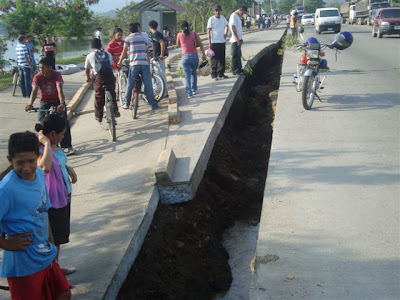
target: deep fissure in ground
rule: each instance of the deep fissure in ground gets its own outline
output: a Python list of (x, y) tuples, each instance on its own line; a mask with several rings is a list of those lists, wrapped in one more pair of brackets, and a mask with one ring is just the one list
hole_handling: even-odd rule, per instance
[(247, 220), (253, 224), (259, 222), (271, 145), (274, 102), (279, 87), (282, 59), (278, 51), (281, 47), (281, 41), (263, 50), (265, 54), (253, 68), (252, 75), (246, 77), (244, 84), (234, 100), (228, 116), (214, 146), (206, 171), (193, 200), (185, 203), (171, 205), (159, 204), (142, 247), (118, 295), (118, 299), (212, 299), (215, 295), (228, 290), (232, 281), (231, 271), (228, 262), (229, 257), (222, 245), (222, 233), (228, 228), (234, 225), (236, 220)]

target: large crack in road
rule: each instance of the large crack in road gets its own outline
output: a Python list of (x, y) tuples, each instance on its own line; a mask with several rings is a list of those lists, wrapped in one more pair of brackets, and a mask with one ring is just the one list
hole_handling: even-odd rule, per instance
[(234, 225), (237, 220), (247, 220), (253, 223), (259, 222), (268, 167), (273, 128), (274, 108), (281, 74), (282, 56), (280, 55), (283, 40), (262, 50), (262, 55), (253, 67), (252, 75), (248, 75), (235, 99), (228, 116), (216, 142), (203, 178), (193, 201), (173, 205), (159, 204), (153, 220), (142, 247), (118, 295), (118, 299), (209, 299), (228, 290), (232, 281), (231, 270), (228, 261), (229, 255), (222, 245), (222, 235), (224, 231)]

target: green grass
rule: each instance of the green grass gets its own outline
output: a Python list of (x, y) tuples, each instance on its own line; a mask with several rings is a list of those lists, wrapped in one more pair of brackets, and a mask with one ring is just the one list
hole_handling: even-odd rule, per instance
[(64, 65), (71, 64), (77, 64), (85, 61), (85, 56), (83, 55), (82, 55), (74, 57), (65, 59), (56, 59), (56, 64)]
[(12, 86), (13, 84), (12, 79), (13, 77), (11, 73), (7, 73), (5, 74), (1, 74), (0, 77), (0, 91), (2, 91)]

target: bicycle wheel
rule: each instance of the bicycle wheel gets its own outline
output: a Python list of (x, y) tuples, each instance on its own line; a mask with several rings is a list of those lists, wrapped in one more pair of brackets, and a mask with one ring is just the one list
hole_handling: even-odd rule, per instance
[(116, 141), (116, 127), (115, 114), (111, 99), (113, 98), (107, 98), (112, 96), (111, 95), (107, 95), (107, 92), (106, 94), (106, 118), (108, 125), (108, 129), (113, 142)]
[(316, 80), (315, 74), (310, 75), (312, 76), (307, 76), (303, 78), (302, 98), (302, 102), (303, 106), (306, 110), (310, 110), (312, 106), (314, 100), (316, 89)]
[(122, 107), (123, 103), (124, 99), (125, 99), (126, 91), (127, 82), (127, 78), (124, 71), (120, 77), (119, 84), (119, 98), (120, 104)]
[[(154, 97), (157, 102), (158, 103), (163, 97), (165, 90), (165, 84), (162, 78), (159, 74), (155, 73), (152, 76), (152, 85), (154, 93)], [(148, 102), (147, 98), (145, 94), (143, 94), (143, 99), (147, 102)], [(142, 90), (144, 90), (144, 85), (142, 85)]]
[(19, 82), (19, 74), (17, 71), (15, 74), (14, 72), (13, 81), (13, 91), (12, 96), (15, 96), (16, 88)]
[(139, 95), (136, 91), (135, 89), (135, 93), (131, 96), (133, 97), (133, 102), (132, 113), (133, 119), (137, 119), (137, 114), (139, 103)]

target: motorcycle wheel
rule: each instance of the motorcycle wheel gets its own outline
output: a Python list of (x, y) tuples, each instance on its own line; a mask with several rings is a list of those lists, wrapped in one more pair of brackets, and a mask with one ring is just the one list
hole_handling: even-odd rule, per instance
[(314, 74), (312, 74), (312, 75), (308, 77), (308, 76), (303, 78), (302, 98), (302, 102), (303, 106), (306, 110), (310, 110), (312, 107), (315, 95), (316, 89), (316, 79)]

